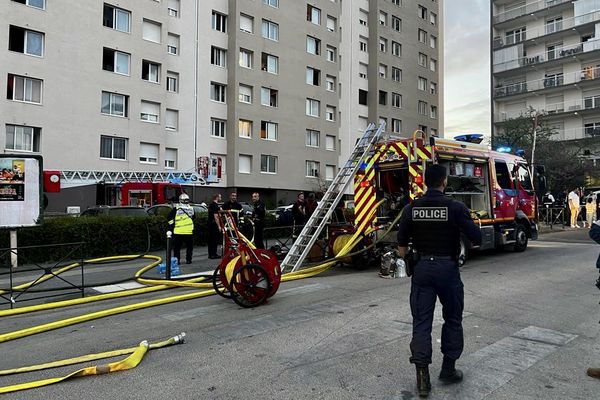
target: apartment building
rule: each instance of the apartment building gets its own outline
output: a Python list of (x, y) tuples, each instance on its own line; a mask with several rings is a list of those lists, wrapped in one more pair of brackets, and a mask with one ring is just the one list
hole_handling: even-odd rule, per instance
[(538, 1), (494, 0), (491, 7), (492, 31), (492, 106), (493, 134), (502, 131), (504, 121), (526, 114), (530, 108), (545, 114), (544, 120), (557, 132), (555, 140), (572, 140), (598, 137), (600, 133), (600, 66), (600, 0), (548, 0)]
[(296, 192), (321, 190), (332, 178), (368, 122), (387, 121), (388, 131), (409, 136), (417, 128), (436, 134), (441, 127), (442, 14), (439, 0), (361, 0), (194, 0), (122, 0), (118, 2), (63, 2), (52, 0), (11, 0), (0, 3), (0, 42), (5, 44), (0, 49), (0, 89), (7, 97), (0, 100), (0, 124), (4, 129), (0, 145), (5, 153), (32, 153), (44, 156), (45, 169), (127, 171), (197, 171), (210, 182), (210, 187), (194, 191), (194, 197), (204, 201), (210, 192), (237, 189), (245, 196), (257, 188), (273, 202), (291, 202)]

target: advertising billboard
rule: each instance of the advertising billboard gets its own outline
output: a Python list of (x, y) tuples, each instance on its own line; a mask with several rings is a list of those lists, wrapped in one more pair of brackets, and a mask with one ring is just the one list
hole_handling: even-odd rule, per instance
[(0, 227), (13, 227), (34, 226), (41, 223), (42, 205), (42, 156), (11, 154), (0, 154)]

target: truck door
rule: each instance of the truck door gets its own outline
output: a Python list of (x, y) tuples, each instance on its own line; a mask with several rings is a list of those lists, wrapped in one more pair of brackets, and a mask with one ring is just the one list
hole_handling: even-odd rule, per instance
[(515, 180), (518, 190), (518, 208), (530, 219), (535, 219), (535, 208), (536, 200), (530, 172), (526, 165), (522, 163), (516, 163), (514, 169)]
[(515, 219), (516, 211), (518, 200), (518, 193), (514, 186), (511, 174), (507, 164), (504, 160), (498, 159), (494, 160), (495, 178), (496, 184), (494, 189), (496, 200), (494, 211), (495, 219)]

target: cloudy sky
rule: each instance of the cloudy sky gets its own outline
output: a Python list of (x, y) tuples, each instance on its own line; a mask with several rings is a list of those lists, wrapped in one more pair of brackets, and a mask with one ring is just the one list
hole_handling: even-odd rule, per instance
[(445, 136), (449, 137), (457, 133), (479, 133), (490, 134), (489, 41), (489, 12), (490, 2), (486, 0), (445, 0), (445, 31), (444, 102)]

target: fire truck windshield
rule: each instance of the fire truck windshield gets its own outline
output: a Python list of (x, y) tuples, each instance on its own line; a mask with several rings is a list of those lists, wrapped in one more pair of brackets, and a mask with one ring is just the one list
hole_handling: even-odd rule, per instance
[(530, 174), (529, 171), (525, 165), (519, 164), (518, 167), (517, 174), (517, 178), (522, 188), (523, 189), (527, 191), (534, 191), (533, 187)]

